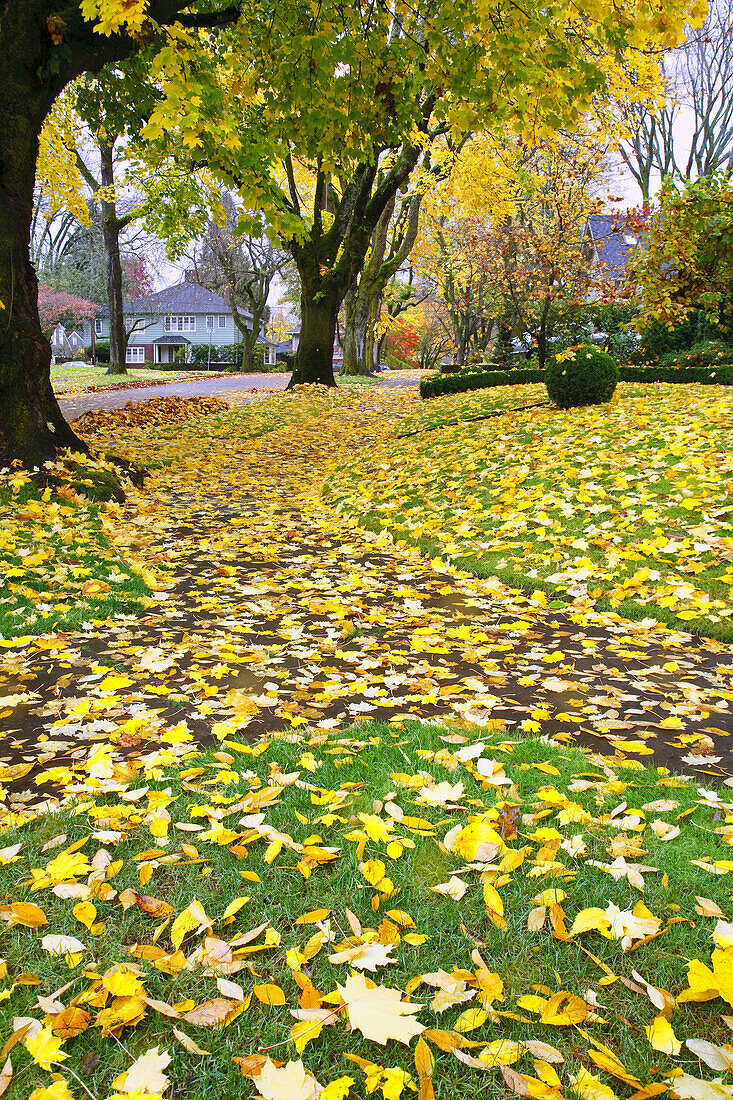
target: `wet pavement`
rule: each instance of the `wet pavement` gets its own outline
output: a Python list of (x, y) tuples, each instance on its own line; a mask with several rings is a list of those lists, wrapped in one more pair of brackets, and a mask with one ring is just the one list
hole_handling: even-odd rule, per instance
[[(70, 421), (86, 412), (122, 408), (130, 402), (134, 404), (157, 397), (174, 396), (186, 398), (201, 396), (224, 396), (228, 393), (244, 393), (246, 401), (248, 391), (252, 391), (252, 400), (262, 391), (278, 392), (285, 390), (290, 378), (290, 374), (269, 374), (263, 373), (184, 381), (141, 388), (115, 388), (104, 392), (84, 393), (69, 397), (59, 396), (59, 404), (64, 415)], [(384, 373), (379, 379), (378, 388), (404, 388), (416, 385), (419, 372)]]
[(60, 396), (58, 400), (65, 417), (71, 420), (88, 411), (96, 411), (123, 407), (129, 402), (136, 403), (158, 397), (175, 396), (186, 398), (198, 396), (218, 396), (241, 391), (281, 391), (285, 389), (291, 375), (285, 374), (251, 374), (176, 382), (162, 385), (158, 384), (143, 388), (117, 388), (95, 393), (84, 393), (70, 397)]

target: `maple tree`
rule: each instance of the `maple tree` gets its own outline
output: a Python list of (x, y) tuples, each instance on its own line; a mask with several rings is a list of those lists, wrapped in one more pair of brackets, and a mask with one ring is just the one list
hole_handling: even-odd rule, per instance
[(0, 98), (0, 265), (0, 462), (19, 458), (30, 464), (47, 459), (63, 446), (84, 447), (62, 415), (49, 381), (50, 348), (41, 331), (37, 305), (37, 279), (29, 259), (30, 233), (34, 202), (34, 179), (42, 126), (60, 92), (80, 73), (129, 56), (141, 47), (140, 31), (178, 22), (213, 26), (237, 18), (238, 8), (232, 4), (186, 3), (182, 0), (152, 0), (148, 3), (117, 0), (88, 0), (61, 6), (53, 0), (6, 0), (0, 8), (0, 45), (5, 63), (3, 92)]
[(78, 328), (94, 317), (99, 308), (96, 303), (64, 292), (59, 292), (44, 284), (40, 284), (38, 291), (38, 307), (41, 329), (45, 336), (49, 337), (57, 325), (61, 324), (68, 328)]
[(644, 234), (644, 247), (637, 250), (629, 265), (629, 277), (638, 285), (641, 307), (636, 323), (638, 327), (645, 328), (655, 321), (671, 328), (699, 311), (715, 326), (730, 308), (733, 273), (733, 187), (728, 171), (685, 182), (679, 189), (670, 178), (663, 185), (658, 205), (652, 212)]
[(581, 244), (588, 215), (600, 208), (600, 200), (594, 197), (605, 175), (604, 156), (614, 140), (611, 133), (588, 119), (572, 134), (560, 134), (537, 148), (527, 148), (518, 142), (500, 143), (482, 137), (468, 144), (457, 161), (445, 192), (429, 200), (415, 262), (431, 281), (449, 319), (459, 363), (465, 362), (471, 348), (482, 354), (502, 323), (513, 322), (516, 330), (531, 337), (541, 369), (545, 363), (550, 340), (559, 324), (572, 318), (590, 289), (591, 275)]

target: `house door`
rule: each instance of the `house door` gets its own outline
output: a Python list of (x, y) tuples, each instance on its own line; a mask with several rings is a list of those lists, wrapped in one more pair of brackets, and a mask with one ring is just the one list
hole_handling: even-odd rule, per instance
[(155, 346), (156, 348), (156, 362), (161, 364), (166, 363), (171, 363), (175, 361), (175, 353), (177, 350), (177, 345), (159, 344)]

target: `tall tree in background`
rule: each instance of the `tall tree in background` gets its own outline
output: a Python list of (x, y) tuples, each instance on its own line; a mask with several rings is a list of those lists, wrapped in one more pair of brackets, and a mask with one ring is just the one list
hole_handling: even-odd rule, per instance
[(583, 231), (589, 214), (599, 207), (593, 195), (603, 178), (605, 154), (615, 137), (588, 119), (571, 135), (558, 134), (552, 141), (531, 150), (516, 142), (495, 142), (482, 137), (467, 145), (439, 201), (430, 202), (416, 261), (431, 280), (453, 327), (458, 363), (464, 362), (471, 345), (479, 355), (485, 351), (494, 327), (512, 320), (518, 331), (530, 333), (541, 366), (545, 366), (548, 344), (558, 324), (567, 319), (585, 295), (590, 280), (582, 249)]
[[(242, 337), (244, 369), (254, 369), (253, 359), (256, 343), (263, 325), (269, 320), (268, 299), (273, 280), (289, 260), (288, 254), (272, 242), (261, 225), (259, 231), (249, 232), (243, 224), (231, 193), (224, 191), (221, 196), (221, 204), (226, 216), (224, 225), (210, 221), (202, 239), (189, 254), (197, 283), (227, 298), (232, 309), (234, 320)], [(251, 313), (251, 321), (247, 323), (243, 312)]]
[(685, 43), (664, 57), (664, 70), (666, 90), (664, 103), (655, 111), (640, 103), (629, 103), (624, 110), (630, 134), (620, 147), (621, 158), (637, 182), (644, 203), (649, 203), (655, 182), (669, 175), (681, 180), (710, 175), (721, 169), (733, 168), (733, 0), (710, 0), (710, 7), (702, 27), (688, 29)]
[(201, 179), (169, 161), (153, 166), (145, 162), (139, 134), (158, 91), (148, 79), (144, 64), (129, 63), (126, 72), (107, 66), (95, 78), (88, 75), (72, 83), (57, 100), (42, 130), (37, 175), (51, 215), (60, 210), (70, 210), (80, 224), (80, 233), (66, 237), (65, 252), (78, 252), (78, 245), (88, 241), (90, 264), (94, 261), (94, 245), (99, 238), (103, 244), (105, 292), (109, 318), (110, 352), (108, 374), (126, 374), (125, 360), (128, 337), (124, 317), (124, 294), (132, 288), (131, 273), (140, 273), (140, 256), (130, 263), (133, 240), (142, 236), (150, 244), (150, 235), (144, 233), (145, 221), (153, 213), (161, 221), (161, 203), (171, 221), (171, 206), (175, 213), (178, 242), (200, 229), (208, 195)]

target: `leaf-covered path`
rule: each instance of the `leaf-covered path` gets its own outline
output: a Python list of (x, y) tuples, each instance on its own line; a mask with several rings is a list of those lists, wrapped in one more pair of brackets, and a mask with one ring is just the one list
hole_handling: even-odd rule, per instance
[[(727, 737), (733, 728), (730, 700), (731, 649), (716, 642), (667, 633), (615, 618), (545, 609), (499, 584), (459, 574), (357, 528), (322, 503), (321, 485), (337, 464), (358, 459), (404, 410), (411, 397), (395, 392), (315, 398), (311, 409), (261, 435), (248, 436), (235, 415), (180, 428), (172, 464), (155, 472), (145, 489), (131, 498), (116, 528), (117, 543), (140, 551), (159, 577), (155, 603), (143, 615), (90, 624), (78, 635), (49, 635), (3, 649), (2, 754), (10, 805), (20, 808), (109, 772), (112, 759), (150, 753), (162, 743), (172, 751), (217, 738), (252, 739), (266, 731), (308, 725), (327, 730), (366, 718), (392, 721), (439, 718), (505, 730), (509, 738), (535, 731), (609, 755), (657, 763), (696, 775), (704, 782), (732, 773)], [(151, 447), (141, 432), (137, 454)]]

